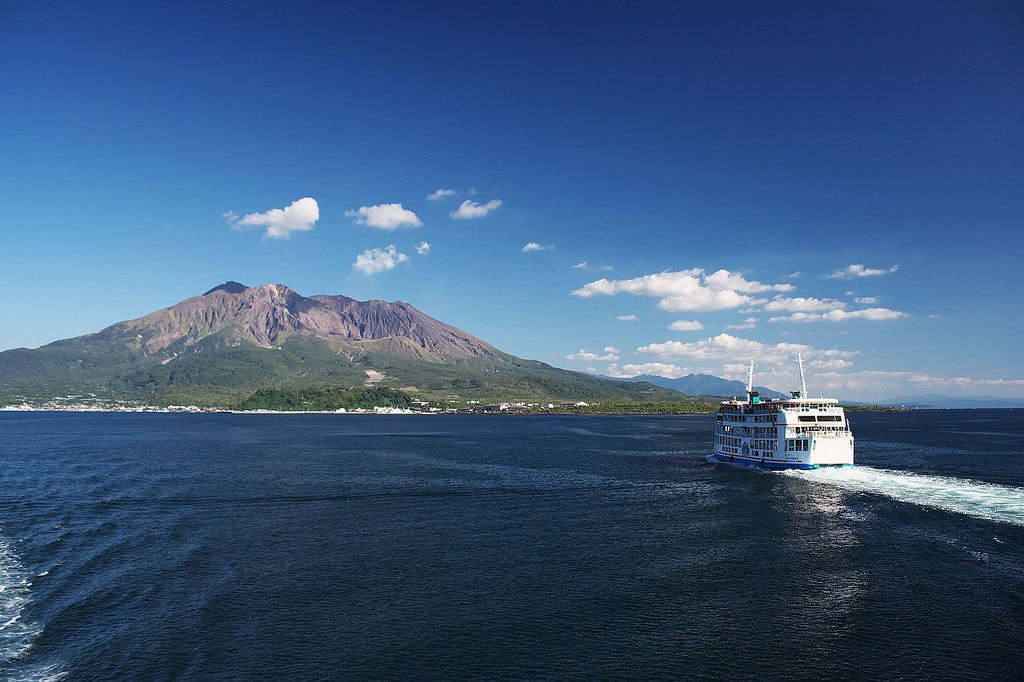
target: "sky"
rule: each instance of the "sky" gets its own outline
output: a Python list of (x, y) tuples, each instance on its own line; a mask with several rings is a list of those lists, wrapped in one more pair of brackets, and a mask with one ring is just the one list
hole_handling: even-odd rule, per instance
[(808, 365), (808, 391), (855, 401), (930, 393), (1024, 397), (1024, 364), (1021, 360), (1024, 192), (1024, 9), (1020, 2), (698, 2), (464, 3), (57, 2), (0, 0), (0, 284), (0, 351), (76, 336), (174, 304), (225, 281), (286, 284), (300, 293), (406, 301), (517, 356), (607, 376), (708, 374), (743, 379), (753, 359), (757, 383), (784, 391), (797, 387), (795, 355)]

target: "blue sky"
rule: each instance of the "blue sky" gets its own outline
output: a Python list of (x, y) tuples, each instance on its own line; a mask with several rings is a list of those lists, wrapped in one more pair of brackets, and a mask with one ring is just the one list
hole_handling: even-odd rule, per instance
[(605, 374), (706, 372), (736, 378), (752, 356), (765, 385), (792, 388), (796, 350), (809, 362), (809, 388), (851, 400), (929, 392), (1024, 396), (1021, 346), (1024, 190), (1024, 10), (1016, 2), (656, 3), (169, 3), (8, 2), (0, 4), (0, 227), (3, 237), (0, 349), (36, 346), (151, 312), (226, 281), (287, 284), (298, 291), (406, 301), (513, 354)]

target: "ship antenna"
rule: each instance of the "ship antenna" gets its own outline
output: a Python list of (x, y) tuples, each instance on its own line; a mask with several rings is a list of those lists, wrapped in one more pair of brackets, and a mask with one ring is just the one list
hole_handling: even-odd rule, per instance
[(801, 354), (798, 352), (798, 362), (800, 375), (801, 385), (801, 397), (806, 399), (807, 393), (804, 370), (802, 360)]
[(747, 389), (748, 397), (753, 391), (753, 375), (754, 363), (753, 358), (750, 362), (750, 366), (749, 371)]

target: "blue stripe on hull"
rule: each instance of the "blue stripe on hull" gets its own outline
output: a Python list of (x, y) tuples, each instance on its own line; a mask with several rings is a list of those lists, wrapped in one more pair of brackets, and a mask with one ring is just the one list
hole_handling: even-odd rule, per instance
[[(801, 462), (788, 462), (745, 458), (741, 456), (731, 456), (714, 453), (714, 455), (719, 461), (727, 463), (734, 463), (758, 466), (767, 469), (800, 469), (805, 470), (822, 468), (821, 465)], [(831, 467), (852, 467), (852, 464), (839, 464), (837, 465), (824, 465)]]

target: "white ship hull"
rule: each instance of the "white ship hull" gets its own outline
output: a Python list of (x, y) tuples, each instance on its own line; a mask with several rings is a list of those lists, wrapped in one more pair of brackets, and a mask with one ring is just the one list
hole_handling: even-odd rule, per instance
[(747, 401), (724, 401), (717, 415), (713, 455), (720, 461), (752, 465), (772, 469), (814, 469), (824, 467), (854, 466), (854, 439), (844, 412), (836, 399), (806, 399), (795, 393), (793, 399), (761, 401), (756, 393), (751, 393)]

